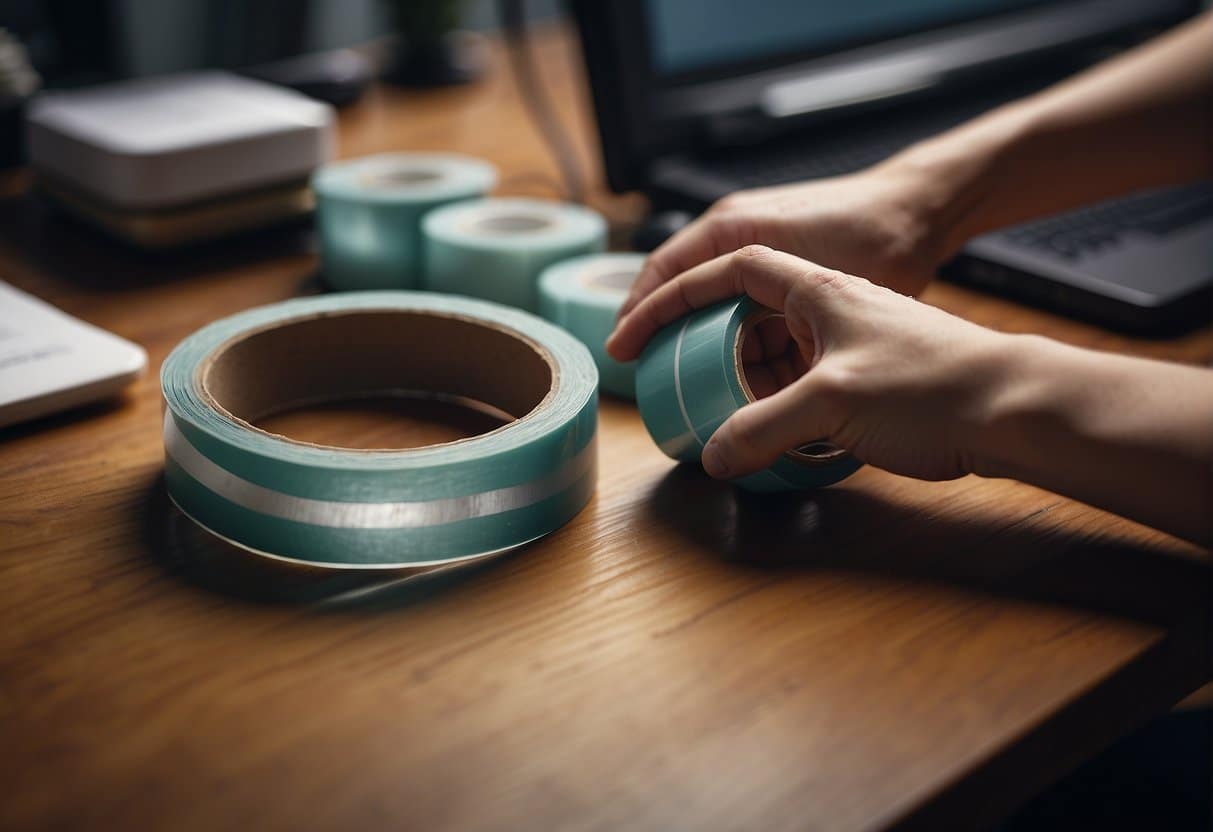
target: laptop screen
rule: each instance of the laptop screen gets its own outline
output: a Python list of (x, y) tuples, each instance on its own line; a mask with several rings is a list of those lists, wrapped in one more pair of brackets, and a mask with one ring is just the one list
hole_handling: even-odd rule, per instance
[(1072, 70), (1094, 51), (1190, 16), (1203, 0), (609, 0), (567, 0), (576, 15), (592, 87), (607, 174), (612, 187), (621, 190), (652, 185), (655, 161), (682, 153), (758, 142), (894, 105), (945, 97), (950, 93), (1047, 69)]
[(652, 67), (657, 75), (670, 76), (759, 61), (789, 54), (819, 53), (1040, 4), (1041, 0), (840, 0), (766, 0), (762, 2), (739, 2), (735, 0), (648, 0), (645, 4)]

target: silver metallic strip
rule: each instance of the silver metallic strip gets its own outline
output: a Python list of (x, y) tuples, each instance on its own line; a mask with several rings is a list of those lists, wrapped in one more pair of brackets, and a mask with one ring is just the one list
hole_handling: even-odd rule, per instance
[(531, 482), (464, 496), (424, 501), (374, 503), (358, 503), (320, 500), (289, 495), (251, 482), (221, 467), (198, 451), (180, 431), (170, 411), (166, 410), (164, 432), (166, 454), (187, 473), (204, 486), (227, 500), (251, 511), (292, 521), (335, 528), (366, 529), (395, 529), (433, 526), (497, 514), (530, 506), (565, 490), (596, 467), (596, 436), (574, 457), (549, 475)]
[(313, 568), (366, 571), (419, 570), (423, 573), (441, 566), (458, 566), (499, 555), (539, 539), (542, 535), (497, 549), (453, 558), (443, 557), (430, 560), (391, 562), (381, 562), (317, 561), (286, 556), (253, 547), (230, 538), (212, 529), (179, 504), (170, 491), (168, 498), (182, 515), (193, 523), (201, 530), (223, 544), (262, 557), (291, 564)]
[(698, 434), (690, 418), (685, 404), (681, 381), (680, 365), (682, 348), (685, 334), (690, 322), (689, 315), (678, 334), (675, 345), (674, 366), (674, 383), (677, 400), (681, 414), (690, 434), (697, 440), (701, 447), (706, 445), (705, 441)]

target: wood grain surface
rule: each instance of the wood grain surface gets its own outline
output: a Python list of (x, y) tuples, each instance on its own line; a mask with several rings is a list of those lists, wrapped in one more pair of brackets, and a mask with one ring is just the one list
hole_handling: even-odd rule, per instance
[[(631, 403), (605, 398), (601, 411), (601, 473), (597, 496), (570, 525), (540, 542), (479, 567), (409, 580), (283, 568), (226, 549), (169, 508), (161, 479), (159, 364), (177, 341), (206, 322), (251, 306), (319, 290), (308, 229), (292, 229), (172, 254), (140, 255), (46, 210), (12, 175), (0, 201), (0, 277), (148, 348), (152, 371), (121, 399), (0, 433), (0, 829), (807, 829), (970, 828), (984, 826), (1097, 750), (1179, 700), (1209, 679), (1210, 557), (1170, 537), (1023, 484), (970, 478), (932, 485), (866, 469), (838, 486), (805, 496), (751, 497), (672, 464), (650, 442)], [(379, 88), (341, 117), (343, 156), (389, 149), (453, 149), (489, 158), (502, 168), (507, 192), (543, 193), (556, 170), (523, 112), (499, 51), (490, 78), (468, 88), (420, 93)], [(993, 328), (1041, 332), (1075, 344), (1204, 363), (1213, 351), (1208, 329), (1171, 340), (1134, 340), (942, 283), (924, 299)], [(440, 413), (356, 406), (282, 417), (281, 430), (374, 445), (423, 441), (478, 427)], [(601, 181), (584, 83), (573, 40), (557, 28), (540, 39), (547, 78), (594, 181)], [(593, 200), (623, 230), (644, 210), (638, 198), (611, 197), (598, 187)]]

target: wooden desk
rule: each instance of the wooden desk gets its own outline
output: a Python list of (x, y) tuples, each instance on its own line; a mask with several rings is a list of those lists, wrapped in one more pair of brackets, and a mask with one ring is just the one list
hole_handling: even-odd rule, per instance
[[(185, 334), (225, 313), (315, 290), (315, 260), (292, 231), (176, 256), (138, 256), (51, 215), (19, 193), (0, 202), (0, 276), (84, 318), (146, 345), (153, 370), (124, 400), (0, 433), (0, 829), (672, 828), (873, 830), (893, 827), (966, 828), (992, 820), (1099, 748), (1192, 691), (1209, 677), (1209, 557), (1160, 533), (1019, 483), (973, 479), (932, 485), (866, 469), (839, 486), (808, 496), (754, 499), (672, 464), (651, 445), (632, 405), (603, 401), (598, 495), (571, 525), (541, 542), (466, 574), (401, 584), (359, 597), (362, 579), (277, 571), (224, 551), (168, 509), (162, 490), (158, 365)], [(418, 94), (379, 89), (342, 117), (342, 152), (350, 156), (388, 148), (451, 148), (493, 159), (516, 187), (555, 173), (499, 61), (493, 78), (467, 89)], [(1208, 330), (1170, 341), (1134, 341), (941, 283), (925, 299), (995, 328), (1039, 331), (1074, 343), (1189, 361), (1207, 361), (1213, 348)], [(559, 31), (544, 38), (546, 72), (588, 164), (597, 172), (582, 76), (568, 39)], [(640, 203), (596, 193), (594, 202), (619, 222), (638, 216)]]

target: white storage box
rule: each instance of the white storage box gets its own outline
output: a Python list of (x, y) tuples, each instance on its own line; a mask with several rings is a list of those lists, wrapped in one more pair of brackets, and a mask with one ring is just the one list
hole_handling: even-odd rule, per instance
[(27, 116), (27, 139), (30, 162), (39, 175), (124, 212), (176, 207), (306, 179), (313, 170), (335, 154), (334, 112), (328, 105), (283, 88), (219, 71), (210, 71), (113, 83), (79, 90), (46, 93), (33, 100)]

